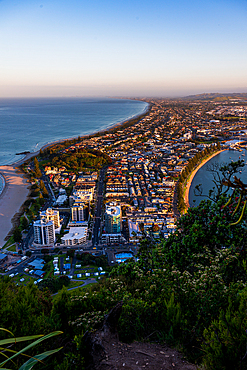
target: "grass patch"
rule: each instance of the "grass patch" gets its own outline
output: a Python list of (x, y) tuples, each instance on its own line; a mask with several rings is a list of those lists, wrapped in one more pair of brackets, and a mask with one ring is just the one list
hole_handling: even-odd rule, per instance
[(44, 278), (54, 277), (52, 276), (54, 275), (53, 272), (54, 272), (53, 261), (51, 261), (47, 263), (48, 264), (45, 264), (49, 266), (46, 271)]
[(95, 285), (95, 282), (91, 282), (93, 283), (90, 283), (80, 288), (81, 289), (86, 290), (92, 286)]
[[(22, 274), (15, 276), (13, 279), (13, 280), (16, 284), (17, 282), (19, 286), (22, 285), (27, 285), (31, 282), (32, 284), (36, 279), (28, 275), (23, 275)], [(24, 281), (20, 282), (20, 281), (23, 277), (24, 279)]]
[(3, 247), (4, 249), (8, 247), (9, 246), (11, 246), (14, 242), (13, 234), (4, 245)]
[(80, 282), (76, 281), (70, 281), (69, 286), (68, 284), (67, 289), (72, 288), (78, 287), (82, 284), (81, 280)]
[(86, 279), (90, 278), (83, 275), (81, 276), (83, 277), (77, 277), (77, 274), (74, 274), (73, 277), (73, 279), (83, 281), (84, 280), (88, 280)]
[(6, 249), (9, 251), (16, 252), (16, 245), (14, 244), (15, 245), (12, 245)]

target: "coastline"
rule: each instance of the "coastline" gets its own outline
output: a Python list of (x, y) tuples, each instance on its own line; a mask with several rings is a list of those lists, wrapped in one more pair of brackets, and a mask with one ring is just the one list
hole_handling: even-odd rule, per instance
[(0, 197), (3, 192), (5, 187), (6, 182), (4, 177), (0, 172), (0, 179), (2, 180), (0, 180), (2, 183), (2, 189), (0, 191)]
[(229, 149), (224, 149), (219, 151), (218, 151), (214, 153), (209, 157), (208, 157), (201, 162), (199, 166), (197, 166), (193, 172), (192, 172), (186, 185), (186, 191), (185, 189), (184, 199), (187, 209), (190, 207), (189, 200), (189, 194), (192, 182), (198, 170), (202, 167), (210, 160), (214, 157), (223, 152)]
[(40, 151), (46, 149), (51, 146), (57, 144), (64, 142), (68, 140), (73, 140), (78, 138), (80, 136), (81, 140), (88, 138), (92, 136), (100, 134), (102, 135), (110, 130), (113, 130), (117, 128), (121, 128), (123, 125), (128, 123), (137, 118), (147, 114), (150, 108), (151, 104), (147, 102), (147, 106), (144, 111), (139, 114), (135, 115), (134, 115), (123, 121), (118, 122), (110, 125), (98, 131), (95, 131), (91, 133), (83, 135), (78, 135), (78, 136), (69, 138), (61, 139), (46, 143), (41, 148), (34, 152), (30, 152), (23, 157), (7, 165), (1, 165), (4, 166), (14, 166), (18, 167), (20, 166), (26, 161), (38, 155)]
[[(19, 167), (26, 161), (36, 156), (43, 150), (55, 144), (58, 144), (70, 140), (77, 139), (77, 137), (63, 139), (50, 142), (44, 145), (38, 151), (27, 153), (25, 156), (11, 164), (5, 165), (0, 165), (0, 174), (4, 180), (3, 188), (0, 194), (0, 226), (1, 224), (0, 233), (0, 250), (6, 242), (5, 239), (12, 229), (13, 228), (12, 219), (16, 215), (27, 198), (29, 193), (29, 184), (21, 171)], [(99, 134), (103, 135), (109, 130), (113, 130), (119, 128), (137, 118), (147, 114), (151, 106), (148, 102), (144, 111), (125, 120), (108, 126), (108, 127), (101, 130), (80, 136), (81, 140)]]
[(5, 239), (13, 227), (12, 220), (16, 213), (18, 213), (22, 205), (26, 199), (29, 193), (29, 184), (23, 174), (21, 174), (15, 166), (0, 166), (0, 174), (4, 177), (5, 181), (5, 186), (3, 190), (0, 195), (0, 226), (1, 224), (0, 233), (0, 247), (1, 249), (6, 242)]

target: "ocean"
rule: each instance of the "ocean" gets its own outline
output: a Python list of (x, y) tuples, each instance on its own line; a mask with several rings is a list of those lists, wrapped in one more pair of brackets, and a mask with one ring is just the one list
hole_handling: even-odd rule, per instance
[(195, 206), (199, 205), (200, 201), (204, 199), (209, 199), (205, 196), (195, 196), (195, 187), (200, 184), (202, 184), (203, 194), (208, 195), (210, 189), (212, 189), (214, 185), (213, 180), (213, 176), (208, 170), (208, 168), (211, 164), (216, 163), (220, 165), (230, 163), (231, 161), (244, 160), (245, 164), (240, 173), (236, 174), (236, 177), (240, 178), (246, 185), (247, 181), (247, 172), (246, 168), (247, 160), (247, 152), (244, 148), (242, 151), (232, 150), (227, 150), (218, 154), (218, 155), (214, 157), (198, 170), (192, 182), (190, 189), (189, 196), (189, 200), (190, 206)]
[[(125, 121), (146, 111), (148, 103), (136, 100), (103, 98), (99, 99), (71, 98), (25, 98), (21, 99), (0, 99), (0, 130), (1, 134), (0, 149), (0, 165), (4, 165), (11, 164), (24, 156), (15, 154), (27, 151), (33, 152), (38, 150), (44, 145), (51, 142), (63, 139), (81, 136), (99, 131), (116, 124)], [(0, 179), (0, 189), (2, 182)]]

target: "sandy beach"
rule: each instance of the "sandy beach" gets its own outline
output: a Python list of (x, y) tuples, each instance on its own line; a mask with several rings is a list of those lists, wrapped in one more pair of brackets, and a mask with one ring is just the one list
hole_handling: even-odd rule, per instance
[(189, 200), (189, 193), (191, 185), (192, 182), (194, 177), (199, 169), (206, 164), (209, 160), (217, 155), (222, 152), (226, 150), (226, 149), (222, 150), (221, 150), (214, 153), (209, 157), (208, 157), (200, 163), (200, 164), (191, 174), (187, 183), (184, 198), (187, 209), (188, 208), (190, 207)]
[(29, 192), (28, 187), (30, 185), (24, 177), (16, 167), (9, 165), (11, 166), (0, 166), (0, 173), (4, 176), (5, 180), (5, 187), (3, 191), (0, 195), (0, 248), (7, 242), (4, 239), (12, 228), (11, 220), (13, 217), (19, 210), (21, 206), (27, 198)]

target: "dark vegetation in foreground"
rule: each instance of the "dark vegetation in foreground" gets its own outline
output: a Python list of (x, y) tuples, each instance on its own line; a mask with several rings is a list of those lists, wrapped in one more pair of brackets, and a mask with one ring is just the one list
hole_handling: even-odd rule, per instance
[[(247, 274), (247, 264), (246, 257), (247, 237), (246, 216), (245, 211), (240, 223), (236, 223), (243, 211), (243, 205), (239, 206), (235, 212), (239, 199), (238, 193), (226, 206), (227, 197), (223, 196), (215, 203), (203, 201), (198, 207), (192, 208), (178, 222), (176, 232), (166, 240), (144, 240), (141, 245), (138, 263), (131, 260), (114, 268), (111, 273), (111, 277), (86, 289), (77, 289), (71, 292), (63, 288), (53, 300), (48, 290), (41, 291), (33, 285), (17, 287), (7, 278), (0, 279), (0, 327), (8, 328), (17, 336), (48, 333), (60, 329), (63, 334), (35, 348), (33, 353), (40, 353), (48, 349), (63, 348), (56, 354), (45, 360), (45, 364), (36, 364), (36, 369), (83, 369), (84, 358), (83, 351), (83, 336), (87, 330), (98, 329), (102, 324), (104, 317), (119, 301), (123, 301), (122, 312), (118, 324), (120, 340), (127, 343), (138, 340), (166, 343), (181, 350), (191, 362), (202, 364), (208, 369), (220, 370), (247, 369), (246, 345), (247, 341), (247, 290), (246, 286)], [(1, 338), (7, 336), (1, 332)]]

